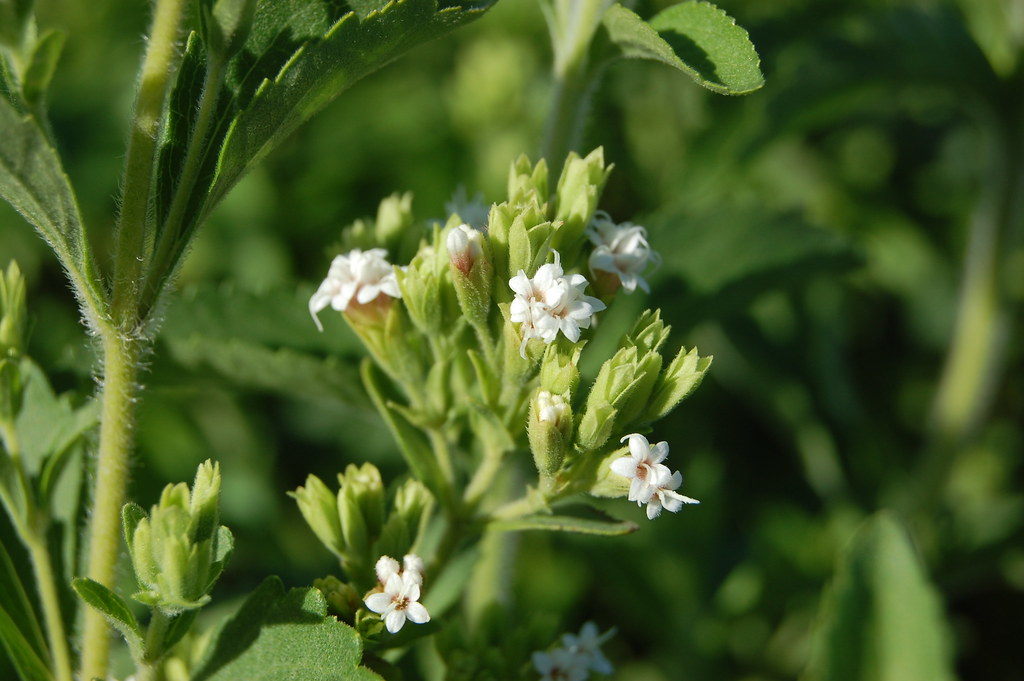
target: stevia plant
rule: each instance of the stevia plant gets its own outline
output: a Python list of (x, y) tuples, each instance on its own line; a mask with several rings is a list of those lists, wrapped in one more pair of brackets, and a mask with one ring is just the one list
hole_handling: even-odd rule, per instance
[[(291, 591), (271, 576), (231, 616), (200, 634), (194, 626), (233, 550), (233, 534), (219, 522), (220, 468), (209, 461), (199, 467), (193, 485), (170, 484), (149, 511), (127, 500), (127, 472), (147, 358), (176, 274), (202, 222), (248, 170), (348, 86), (419, 44), (482, 16), (495, 0), (452, 2), (433, 0), (156, 0), (136, 93), (110, 255), (94, 253), (105, 227), (84, 222), (47, 116), (47, 93), (64, 41), (59, 31), (38, 32), (31, 0), (1, 0), (0, 7), (0, 195), (37, 229), (63, 265), (96, 354), (97, 395), (76, 404), (54, 396), (45, 376), (24, 354), (27, 312), (21, 275), (13, 263), (0, 280), (0, 418), (3, 446), (0, 498), (34, 570), (28, 588), (5, 548), (0, 554), (0, 639), (19, 675), (32, 680), (109, 679), (111, 628), (124, 640), (137, 679), (400, 679), (395, 654), (416, 637), (441, 631), (437, 647), (450, 659), (449, 678), (470, 678), (476, 671), (511, 678), (580, 678), (612, 670), (599, 648), (609, 635), (590, 622), (556, 647), (500, 631), (501, 609), (475, 613), (483, 637), (473, 642), (449, 608), (463, 596), (459, 576), (512, 530), (555, 530), (616, 536), (637, 527), (585, 508), (588, 497), (624, 497), (645, 507), (648, 519), (697, 501), (680, 494), (681, 474), (666, 466), (667, 442), (651, 443), (644, 434), (698, 386), (711, 361), (691, 349), (663, 355), (669, 331), (656, 309), (640, 315), (591, 383), (582, 385), (579, 363), (604, 311), (621, 296), (648, 290), (645, 277), (658, 262), (643, 226), (617, 221), (597, 208), (610, 168), (600, 148), (582, 157), (576, 151), (589, 95), (608, 60), (618, 57), (654, 59), (681, 69), (712, 90), (738, 95), (761, 86), (757, 57), (744, 31), (708, 2), (686, 2), (645, 21), (624, 6), (604, 0), (559, 0), (545, 5), (555, 56), (556, 90), (542, 159), (519, 158), (511, 165), (507, 198), (484, 209), (487, 224), (470, 224), (471, 206), (422, 228), (405, 199), (388, 199), (375, 224), (359, 223), (342, 235), (344, 247), (308, 304), (313, 324), (329, 309), (340, 312), (367, 350), (359, 370), (364, 388), (404, 456), (410, 477), (387, 482), (372, 464), (350, 465), (338, 478), (338, 492), (313, 475), (292, 494), (313, 532), (339, 560), (340, 574)], [(127, 591), (114, 578), (123, 537), (136, 585)], [(520, 654), (496, 660), (486, 650), (499, 636), (518, 641)], [(84, 605), (80, 635), (64, 597), (71, 586)], [(92, 463), (87, 495), (77, 498), (83, 455)], [(76, 543), (78, 507), (89, 517), (83, 541)], [(426, 606), (432, 589), (447, 584), (448, 595)], [(28, 593), (34, 588), (43, 612), (41, 624)], [(65, 541), (59, 553), (52, 546), (58, 529)], [(97, 429), (95, 452), (86, 436)]]

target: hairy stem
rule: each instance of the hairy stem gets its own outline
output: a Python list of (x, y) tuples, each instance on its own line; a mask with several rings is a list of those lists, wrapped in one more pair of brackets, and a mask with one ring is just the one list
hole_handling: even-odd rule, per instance
[(43, 613), (49, 645), (52, 657), (52, 667), (56, 681), (73, 681), (72, 662), (60, 604), (60, 597), (51, 557), (46, 540), (45, 531), (41, 530), (25, 540), (31, 560), (38, 593)]
[(124, 171), (122, 203), (117, 226), (117, 237), (112, 294), (112, 311), (115, 325), (134, 327), (140, 320), (136, 319), (147, 258), (148, 241), (147, 224), (158, 133), (165, 99), (176, 56), (176, 43), (186, 5), (185, 0), (157, 0), (152, 28), (141, 74), (135, 106), (134, 122), (129, 138)]
[[(135, 404), (138, 388), (136, 383), (141, 342), (122, 338), (112, 332), (103, 337), (103, 352), (104, 356), (99, 447), (92, 502), (87, 576), (112, 589), (121, 540), (120, 515), (126, 493), (128, 474), (128, 461), (133, 437)], [(81, 679), (106, 678), (110, 639), (109, 627), (101, 614), (92, 608), (85, 611)]]

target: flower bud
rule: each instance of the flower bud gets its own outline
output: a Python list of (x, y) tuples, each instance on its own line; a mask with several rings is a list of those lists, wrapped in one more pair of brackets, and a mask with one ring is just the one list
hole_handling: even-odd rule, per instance
[(546, 220), (544, 214), (536, 207), (530, 206), (516, 215), (508, 230), (508, 266), (511, 273), (520, 271), (534, 272), (546, 261), (549, 251), (548, 247), (560, 225)]
[(16, 356), (21, 354), (24, 348), (24, 337), (26, 313), (25, 296), (25, 281), (16, 262), (11, 261), (6, 271), (0, 271), (0, 357)]
[(493, 269), (488, 245), (481, 232), (465, 224), (460, 224), (449, 230), (446, 240), (446, 245), (450, 261), (452, 278), (460, 307), (469, 322), (475, 326), (485, 325), (491, 309), (491, 289), (493, 281)]
[(376, 242), (382, 245), (391, 252), (396, 252), (398, 246), (405, 236), (410, 233), (414, 220), (412, 210), (412, 192), (407, 192), (403, 194), (395, 193), (380, 202), (374, 228)]
[(344, 473), (338, 476), (340, 487), (337, 498), (337, 508), (340, 521), (346, 559), (355, 561), (362, 565), (362, 560), (370, 560), (370, 544), (379, 534), (384, 521), (385, 507), (385, 498), (383, 482), (378, 469), (372, 463), (365, 463), (360, 467), (353, 464), (348, 465)]
[(337, 498), (316, 475), (308, 475), (305, 485), (289, 493), (296, 501), (302, 516), (320, 541), (336, 556), (341, 557), (344, 546), (340, 519), (338, 513)]
[[(445, 325), (445, 318), (442, 300), (442, 288), (443, 274), (446, 267), (433, 246), (428, 245), (420, 248), (407, 267), (396, 271), (397, 279), (407, 311), (414, 324), (425, 334), (432, 335), (441, 333)], [(435, 233), (435, 243), (440, 237)]]
[(542, 480), (553, 476), (561, 467), (565, 454), (572, 442), (573, 418), (571, 408), (567, 399), (561, 395), (552, 393), (546, 390), (539, 390), (530, 404), (527, 429), (529, 441), (535, 464)]
[(581, 353), (582, 348), (577, 345), (572, 346), (571, 355), (562, 350), (560, 344), (554, 343), (547, 346), (542, 363), (540, 373), (540, 387), (554, 394), (574, 393), (578, 387), (580, 376), (577, 366)]
[(531, 204), (542, 206), (547, 202), (548, 194), (548, 179), (549, 175), (546, 161), (542, 159), (533, 167), (528, 157), (523, 153), (511, 165), (508, 178), (508, 200), (511, 205), (516, 206)]
[(584, 232), (590, 224), (594, 216), (600, 195), (612, 168), (606, 167), (603, 155), (603, 149), (599, 147), (582, 159), (574, 152), (570, 152), (559, 179), (556, 198), (555, 220), (565, 222), (553, 241), (552, 247), (562, 252), (569, 263), (575, 261), (583, 241)]
[(359, 594), (353, 586), (332, 576), (313, 580), (313, 586), (322, 592), (328, 605), (330, 614), (334, 615), (340, 620), (350, 624), (354, 622), (355, 613), (362, 605), (362, 600)]

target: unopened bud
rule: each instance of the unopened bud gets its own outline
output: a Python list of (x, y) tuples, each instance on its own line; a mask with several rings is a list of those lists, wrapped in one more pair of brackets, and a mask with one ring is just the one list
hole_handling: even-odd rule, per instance
[(572, 441), (573, 418), (570, 405), (562, 395), (554, 394), (541, 389), (531, 403), (528, 424), (528, 436), (536, 467), (542, 479), (551, 477), (560, 469), (566, 452)]
[(295, 500), (304, 519), (317, 537), (331, 552), (340, 557), (343, 550), (342, 533), (337, 504), (337, 498), (317, 476), (309, 474), (304, 485), (289, 493)]
[(481, 232), (465, 224), (461, 224), (451, 229), (446, 237), (446, 244), (452, 269), (452, 277), (460, 307), (470, 323), (476, 326), (485, 325), (491, 309), (491, 289), (493, 281), (493, 270), (489, 247)]

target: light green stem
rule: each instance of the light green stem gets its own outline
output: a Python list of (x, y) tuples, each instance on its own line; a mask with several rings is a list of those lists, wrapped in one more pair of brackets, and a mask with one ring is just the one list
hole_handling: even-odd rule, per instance
[(72, 662), (62, 615), (58, 589), (50, 553), (46, 541), (44, 530), (26, 539), (26, 545), (29, 551), (40, 601), (42, 607), (49, 645), (52, 657), (53, 670), (56, 681), (73, 681)]
[[(120, 516), (126, 493), (129, 455), (132, 444), (135, 404), (138, 388), (136, 384), (140, 342), (119, 338), (112, 332), (103, 339), (104, 360), (98, 459), (92, 503), (87, 576), (105, 586), (113, 588), (121, 537)], [(102, 615), (91, 607), (85, 611), (81, 679), (106, 678), (110, 643), (110, 629)]]
[(141, 73), (135, 108), (134, 122), (129, 139), (126, 157), (121, 211), (118, 218), (114, 278), (112, 290), (112, 311), (115, 324), (134, 326), (137, 322), (138, 305), (146, 266), (148, 242), (147, 223), (156, 151), (156, 143), (165, 99), (177, 52), (176, 44), (186, 4), (185, 0), (157, 0), (152, 28)]
[[(146, 651), (162, 650), (163, 643), (171, 618), (158, 609), (154, 609), (153, 614), (146, 633)], [(160, 660), (164, 657), (161, 654), (160, 658), (152, 660), (146, 658), (139, 666), (137, 672), (138, 681), (156, 681), (160, 676)]]

